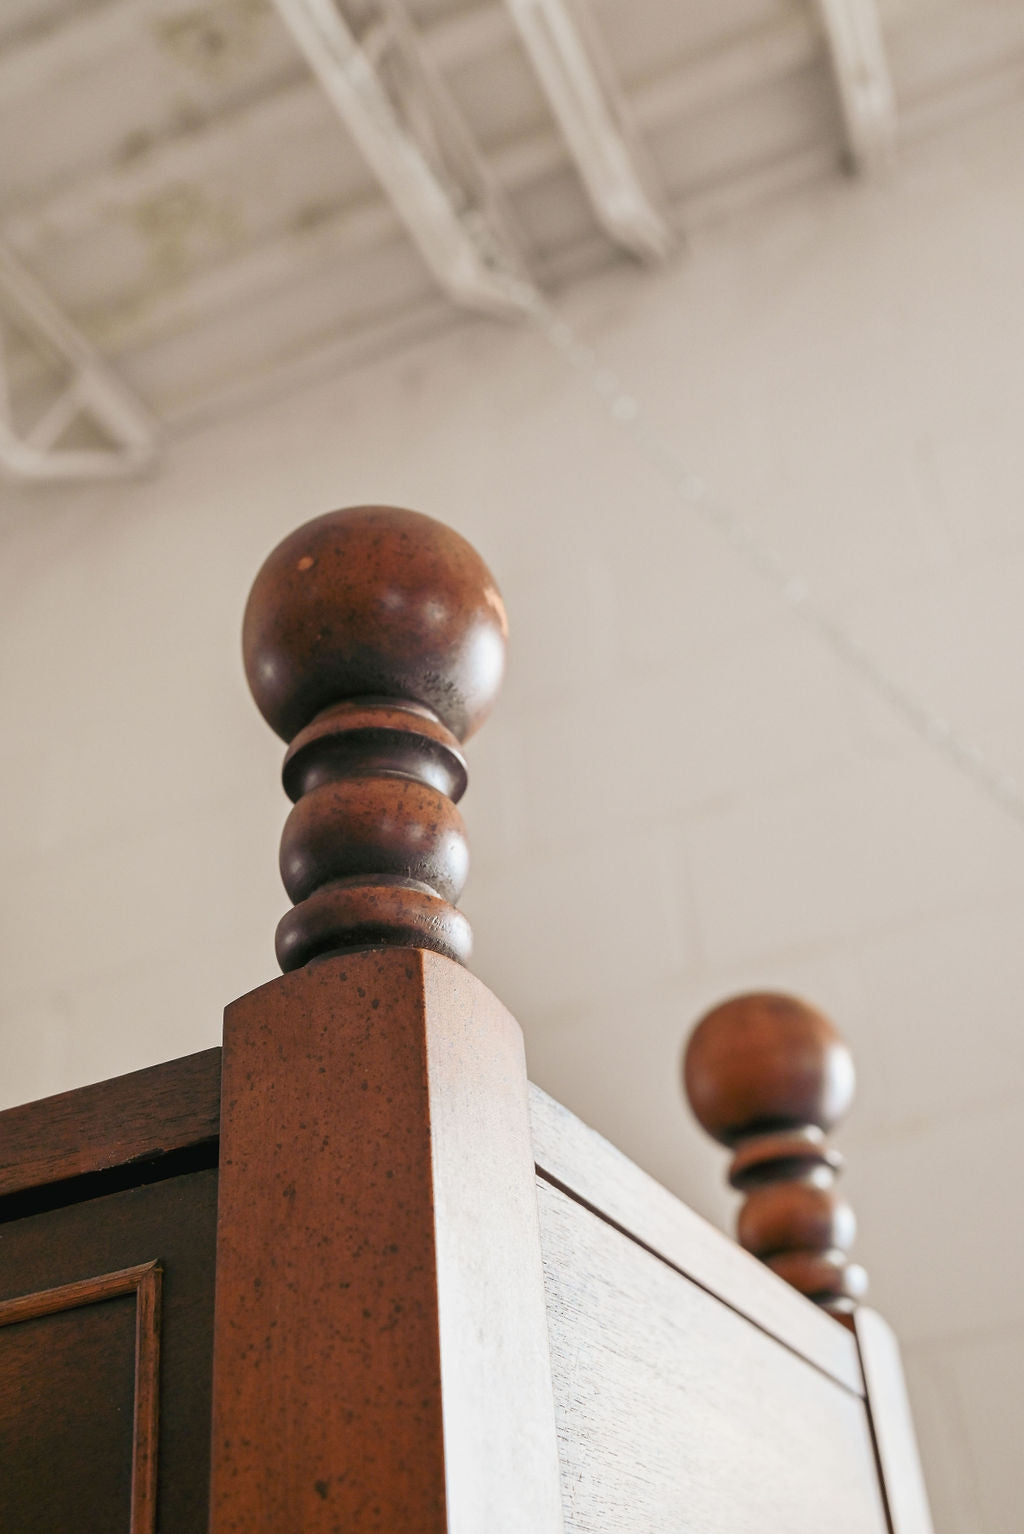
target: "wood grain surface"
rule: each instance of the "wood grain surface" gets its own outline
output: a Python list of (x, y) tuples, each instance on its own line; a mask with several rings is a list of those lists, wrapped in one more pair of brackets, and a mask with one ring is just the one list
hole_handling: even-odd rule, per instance
[(211, 1534), (327, 1534), (338, 1529), (417, 1534), (554, 1534), (560, 1527), (558, 1475), (524, 1070), (518, 1026), (479, 983), (451, 961), (424, 951), (384, 948), (313, 962), (233, 1004), (225, 1016)]
[(540, 1176), (538, 1188), (566, 1528), (580, 1534), (819, 1534), (887, 1534), (866, 1408), (862, 1400)]
[(219, 1127), (220, 1048), (213, 1049), (0, 1112), (0, 1196), (131, 1163), (145, 1161), (215, 1140)]
[(543, 1176), (568, 1190), (577, 1200), (592, 1207), (689, 1278), (852, 1391), (863, 1394), (863, 1378), (854, 1338), (830, 1317), (816, 1310), (782, 1281), (641, 1170), (611, 1144), (532, 1084), (530, 1102), (535, 1161)]
[(862, 1306), (855, 1314), (855, 1333), (860, 1350), (867, 1389), (868, 1403), (878, 1458), (884, 1482), (892, 1534), (933, 1534), (933, 1527), (904, 1380), (897, 1341), (889, 1325), (874, 1311)]
[(217, 1172), (209, 1169), (0, 1223), (0, 1320), (0, 1405), (0, 1529), (18, 1534), (107, 1534), (158, 1527), (161, 1534), (194, 1534), (205, 1528), (208, 1493), (210, 1393)]
[[(155, 1261), (92, 1277), (69, 1284), (0, 1301), (0, 1329), (130, 1295), (135, 1300), (134, 1383), (131, 1411), (131, 1469), (129, 1525), (130, 1534), (154, 1534), (156, 1516), (157, 1433), (159, 1402), (159, 1341), (161, 1270), (159, 1263)], [(38, 1373), (24, 1384), (31, 1390), (38, 1387)]]
[(521, 1029), (509, 1013), (476, 978), (457, 965), (423, 953), (435, 1230), (449, 1531), (458, 1534), (562, 1534), (558, 1459), (529, 1108), (529, 1092)]
[(0, 1528), (28, 1534), (128, 1534), (132, 1521), (136, 1304), (134, 1297), (122, 1293), (99, 1303), (23, 1319), (0, 1330)]

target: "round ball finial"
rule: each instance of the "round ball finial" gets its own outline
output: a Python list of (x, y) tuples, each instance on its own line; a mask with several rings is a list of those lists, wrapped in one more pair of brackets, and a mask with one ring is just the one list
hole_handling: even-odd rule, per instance
[(394, 699), (426, 706), (462, 742), (483, 722), (496, 697), (503, 675), (507, 625), (502, 599), (490, 571), (470, 544), (446, 525), (411, 510), (366, 505), (332, 512), (310, 521), (283, 540), (265, 561), (252, 587), (243, 622), (243, 650), (246, 675), (258, 708), (272, 728), (288, 742), (324, 709), (346, 698)]
[(798, 998), (776, 993), (752, 993), (731, 998), (706, 1014), (692, 1032), (684, 1056), (684, 1087), (692, 1109), (705, 1131), (734, 1151), (728, 1181), (744, 1195), (737, 1231), (741, 1244), (800, 1292), (836, 1316), (849, 1316), (866, 1291), (866, 1274), (847, 1257), (856, 1229), (853, 1213), (834, 1186), (843, 1161), (825, 1137), (852, 1105), (855, 1079), (851, 1053), (829, 1018)]
[(787, 995), (765, 992), (736, 997), (712, 1009), (699, 1021), (687, 1044), (683, 1067), (685, 1091), (695, 1116), (707, 1132), (728, 1147), (751, 1133), (811, 1125), (827, 1133), (845, 1115), (854, 1097), (855, 1073), (849, 1048), (829, 1018), (806, 1003)]
[(243, 623), (243, 651), (250, 688), (263, 717), (289, 744), (283, 768), (283, 787), (294, 803), (282, 835), (280, 867), (287, 894), (295, 903), (278, 924), (275, 949), (283, 970), (294, 970), (319, 957), (363, 947), (396, 946), (429, 949), (465, 964), (471, 949), (471, 927), (456, 905), (468, 872), (468, 844), (457, 802), (467, 786), (467, 768), (459, 744), (481, 724), (499, 692), (508, 626), (497, 584), (475, 550), (457, 533), (431, 518), (409, 510), (370, 505), (329, 513), (302, 526), (278, 545), (258, 572)]

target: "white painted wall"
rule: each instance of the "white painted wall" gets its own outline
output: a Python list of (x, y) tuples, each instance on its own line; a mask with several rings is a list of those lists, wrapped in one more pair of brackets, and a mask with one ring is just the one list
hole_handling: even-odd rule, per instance
[[(1017, 1162), (1024, 1091), (1024, 831), (897, 724), (685, 510), (536, 336), (479, 322), (355, 376), (322, 380), (294, 397), (176, 443), (151, 483), (75, 491), (3, 491), (0, 584), (3, 835), (2, 1101), (13, 1103), (215, 1043), (223, 1003), (272, 975), (272, 928), (286, 901), (276, 879), (280, 750), (245, 696), (236, 638), (247, 585), (266, 551), (294, 524), (330, 506), (373, 499), (411, 505), (448, 519), (480, 547), (502, 580), (514, 628), (506, 697), (470, 753), (475, 780), (465, 805), (477, 859), (465, 905), (477, 925), (478, 971), (522, 1020), (535, 1078), (700, 1209), (723, 1219), (722, 1159), (689, 1124), (676, 1087), (679, 1048), (690, 1023), (709, 1002), (750, 984), (795, 988), (834, 1013), (854, 1045), (861, 1071), (861, 1103), (842, 1138), (874, 1297), (903, 1337), (940, 1534), (1019, 1534), (1021, 1382), (1024, 1372), (1024, 1238)], [(1011, 769), (1024, 770), (1024, 480), (1022, 292), (1024, 265), (1024, 110), (1019, 102), (907, 152), (890, 185), (834, 184), (699, 236), (671, 269), (652, 277), (624, 269), (573, 294), (566, 307), (693, 460), (891, 664)]]

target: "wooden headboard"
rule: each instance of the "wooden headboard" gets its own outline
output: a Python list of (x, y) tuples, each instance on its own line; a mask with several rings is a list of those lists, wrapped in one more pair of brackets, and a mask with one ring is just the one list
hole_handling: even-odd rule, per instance
[(732, 1178), (747, 1193), (739, 1236), (764, 1262), (707, 1224), (528, 1080), (519, 1025), (467, 968), (470, 928), (456, 905), (467, 871), (466, 833), (456, 805), (467, 781), (462, 745), (490, 709), (501, 680), (506, 620), (496, 585), (474, 550), (452, 531), (412, 512), (360, 507), (318, 519), (283, 541), (257, 576), (243, 628), (247, 672), (259, 709), (288, 743), (283, 783), (294, 804), (282, 836), (281, 873), (294, 906), (277, 928), (282, 976), (227, 1007), (222, 1048), (0, 1114), (0, 1527), (23, 1534), (316, 1534), (370, 1530), (397, 1534), (929, 1534), (930, 1525), (893, 1334), (859, 1302), (864, 1276), (847, 1258), (853, 1218), (833, 1187), (837, 1161), (825, 1138), (850, 1099), (849, 1056), (828, 1022), (802, 1002), (763, 996), (736, 1000), (702, 1020), (687, 1051), (687, 1088), (700, 1121), (734, 1151)]

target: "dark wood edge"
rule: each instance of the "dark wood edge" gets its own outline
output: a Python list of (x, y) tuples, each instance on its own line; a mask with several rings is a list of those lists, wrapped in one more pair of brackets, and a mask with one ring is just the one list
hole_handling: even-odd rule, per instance
[(89, 1278), (46, 1290), (38, 1291), (0, 1301), (0, 1327), (70, 1310), (133, 1292), (151, 1277), (159, 1265), (155, 1261), (148, 1263)]
[(135, 1293), (136, 1314), (130, 1534), (154, 1534), (156, 1523), (156, 1486), (158, 1441), (160, 1307), (162, 1270), (157, 1260), (65, 1285), (0, 1301), (0, 1328)]
[(537, 1173), (826, 1374), (861, 1398), (865, 1391), (857, 1346), (851, 1333), (809, 1302), (636, 1166), (615, 1147), (538, 1088), (530, 1084), (530, 1112)]
[(221, 1050), (218, 1046), (180, 1059), (0, 1112), (0, 1197), (137, 1162), (145, 1162), (216, 1139), (219, 1132)]
[(135, 1403), (130, 1534), (153, 1534), (156, 1528), (159, 1408), (160, 1335), (162, 1269), (155, 1262), (138, 1285), (136, 1319)]

